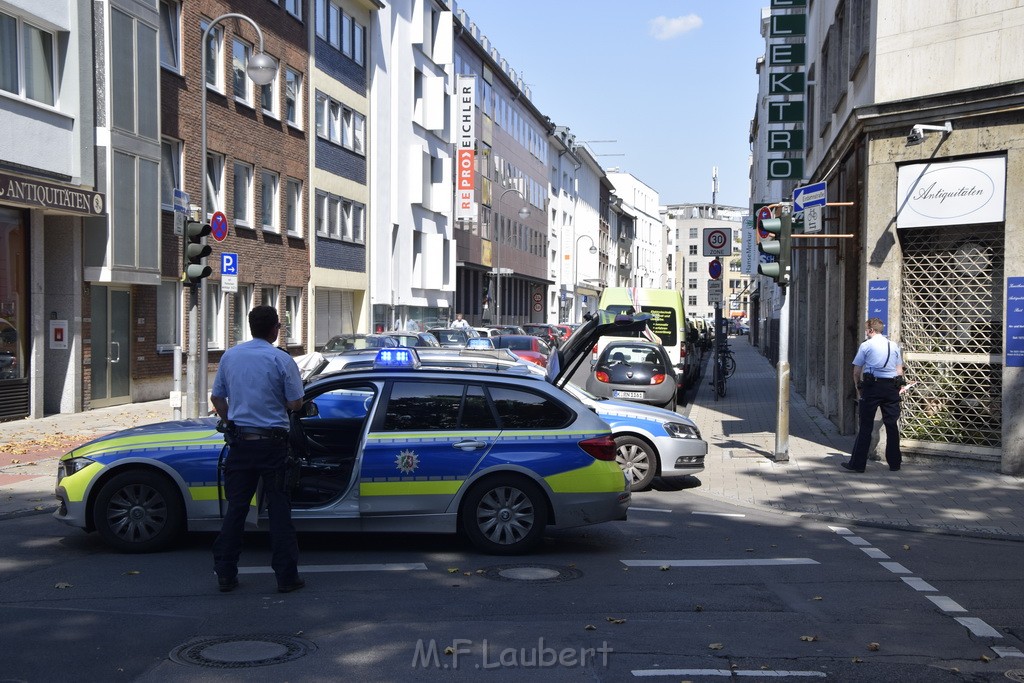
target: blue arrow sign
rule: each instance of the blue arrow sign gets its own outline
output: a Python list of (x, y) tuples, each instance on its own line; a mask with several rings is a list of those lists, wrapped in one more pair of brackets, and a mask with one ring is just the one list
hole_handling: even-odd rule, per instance
[(221, 275), (233, 275), (237, 276), (238, 272), (238, 253), (221, 252)]
[(824, 206), (827, 202), (827, 183), (823, 181), (821, 182), (795, 188), (793, 192), (793, 212), (796, 213), (802, 212), (805, 208), (815, 206)]

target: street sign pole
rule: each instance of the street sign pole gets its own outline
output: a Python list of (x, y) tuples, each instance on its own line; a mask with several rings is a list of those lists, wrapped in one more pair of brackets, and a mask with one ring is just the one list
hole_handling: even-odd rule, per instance
[(789, 384), (790, 380), (789, 347), (789, 326), (790, 308), (788, 286), (781, 287), (782, 304), (780, 310), (779, 341), (779, 356), (777, 366), (777, 423), (774, 458), (774, 462), (785, 462), (789, 460), (789, 418), (790, 396)]

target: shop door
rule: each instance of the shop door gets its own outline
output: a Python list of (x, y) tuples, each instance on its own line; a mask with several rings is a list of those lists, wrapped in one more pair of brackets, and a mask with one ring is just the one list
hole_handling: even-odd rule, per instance
[(92, 351), (92, 386), (91, 407), (99, 407), (130, 402), (130, 362), (131, 356), (130, 339), (131, 299), (130, 291), (101, 285), (91, 285), (92, 323), (91, 345)]

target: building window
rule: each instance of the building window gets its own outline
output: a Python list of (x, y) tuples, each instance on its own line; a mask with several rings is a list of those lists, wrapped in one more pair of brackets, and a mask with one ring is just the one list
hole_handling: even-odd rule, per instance
[(209, 306), (209, 310), (206, 315), (208, 347), (212, 349), (221, 349), (225, 348), (224, 340), (226, 325), (220, 286), (219, 282), (207, 280), (204, 281), (203, 286), (208, 288), (207, 301)]
[(341, 199), (330, 195), (327, 199), (327, 233), (329, 237), (341, 239), (340, 222)]
[(160, 0), (160, 58), (162, 66), (175, 72), (180, 72), (180, 29), (181, 3), (175, 0)]
[(365, 38), (365, 28), (357, 22), (353, 22), (353, 58), (356, 63), (363, 66), (365, 62), (364, 50)]
[(301, 290), (289, 287), (286, 291), (286, 301), (285, 318), (283, 324), (285, 338), (288, 344), (299, 344), (301, 341)]
[(181, 302), (179, 281), (175, 280), (162, 280), (157, 289), (157, 327), (156, 338), (157, 350), (170, 351), (174, 346), (181, 344), (180, 333), (180, 306)]
[(341, 21), (342, 11), (339, 6), (332, 2), (330, 2), (327, 12), (328, 25), (327, 36), (328, 42), (334, 47), (339, 50), (341, 49), (342, 36)]
[(688, 306), (693, 307), (697, 306), (697, 296), (693, 295), (689, 295), (691, 296), (688, 296)]
[(302, 17), (302, 0), (285, 0), (285, 8), (287, 12), (301, 21)]
[(302, 221), (301, 217), (302, 201), (302, 185), (301, 181), (295, 179), (289, 178), (286, 184), (286, 226), (288, 234), (296, 236), (301, 236), (302, 232)]
[(698, 228), (692, 226), (689, 230), (689, 239), (698, 239)]
[(280, 232), (279, 215), (279, 178), (277, 174), (270, 171), (264, 170), (261, 174), (262, 193), (261, 198), (261, 214), (262, 226), (265, 231)]
[(285, 117), (288, 123), (296, 127), (301, 128), (301, 107), (302, 75), (290, 68), (286, 68), (285, 71), (286, 78), (285, 83), (285, 99), (286, 103), (285, 112)]
[(260, 305), (265, 305), (270, 306), (276, 309), (278, 308), (278, 287), (268, 285), (261, 287), (260, 293)]
[(251, 46), (235, 38), (233, 42), (232, 65), (233, 91), (235, 99), (249, 106), (253, 104), (253, 84), (247, 75), (247, 66), (252, 50)]
[(19, 18), (0, 12), (0, 88), (17, 96), (52, 106), (56, 100), (54, 75), (56, 71), (54, 47), (56, 43), (54, 34), (36, 27)]
[(326, 138), (328, 134), (327, 121), (326, 122), (327, 112), (327, 97), (322, 93), (317, 92), (315, 100), (315, 111), (314, 115), (315, 129), (317, 136)]
[(695, 261), (690, 261), (688, 264), (688, 272), (692, 273), (696, 273), (698, 269), (698, 263)]
[(224, 188), (224, 156), (216, 153), (209, 152), (207, 158), (207, 177), (206, 204), (205, 211), (208, 217), (212, 216), (213, 212), (221, 210), (224, 205), (223, 186)]
[(365, 243), (365, 230), (364, 223), (365, 209), (363, 205), (354, 202), (352, 209), (352, 240), (358, 243)]
[(697, 289), (697, 279), (693, 278), (692, 278), (688, 280), (688, 289)]
[(252, 204), (252, 190), (253, 168), (247, 164), (235, 161), (234, 166), (234, 189), (233, 200), (234, 220), (237, 225), (251, 226)]
[(315, 230), (318, 235), (324, 236), (328, 236), (328, 227), (327, 201), (328, 199), (326, 194), (318, 191), (315, 197), (315, 213), (314, 220)]
[(698, 245), (689, 245), (688, 250), (688, 255), (693, 256), (697, 256)]
[(315, 9), (315, 23), (316, 35), (321, 38), (326, 39), (327, 37), (327, 0), (316, 0)]
[(275, 71), (274, 78), (269, 84), (261, 86), (260, 90), (261, 108), (264, 114), (272, 117), (276, 119), (279, 118), (279, 71)]
[[(223, 71), (221, 62), (222, 54), (222, 33), (220, 27), (214, 27), (209, 33), (205, 47), (206, 63), (206, 82), (207, 86), (219, 92), (223, 92)], [(209, 28), (209, 22), (204, 21), (200, 24), (203, 34)]]
[(181, 157), (182, 143), (176, 140), (165, 138), (161, 142), (161, 205), (164, 210), (172, 211), (174, 207), (174, 190), (183, 188), (181, 172)]
[(251, 339), (251, 334), (248, 325), (248, 315), (252, 308), (252, 288), (248, 285), (239, 285), (232, 299), (233, 313), (233, 339), (235, 344)]

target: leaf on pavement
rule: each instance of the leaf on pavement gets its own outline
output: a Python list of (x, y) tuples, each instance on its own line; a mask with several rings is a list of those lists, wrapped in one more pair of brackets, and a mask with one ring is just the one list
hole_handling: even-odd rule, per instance
[(879, 651), (880, 649), (880, 644), (876, 642), (872, 642), (868, 643), (867, 648), (870, 651)]
[(817, 641), (818, 637), (815, 635), (805, 635), (800, 637), (801, 642), (802, 641), (811, 642)]
[(694, 611), (697, 612), (702, 612), (704, 609), (702, 605), (698, 604), (696, 606), (695, 604)]
[(987, 663), (988, 662), (992, 661), (992, 658), (987, 655), (982, 655), (980, 656), (980, 660)]
[(142, 574), (141, 573), (141, 571), (137, 570), (129, 570), (125, 572), (125, 575), (129, 575), (129, 576)]
[(447, 646), (444, 651), (444, 654), (449, 656), (454, 654), (454, 648), (451, 646)]
[(908, 551), (910, 550), (910, 546), (905, 544), (904, 546), (903, 544), (903, 550)]
[(54, 587), (58, 589), (65, 589), (73, 587), (71, 586), (73, 585), (68, 582), (57, 582)]
[(590, 624), (585, 625), (585, 630), (590, 631), (592, 631), (597, 630), (597, 626)]
[(626, 619), (622, 618), (608, 617), (606, 617), (606, 621), (607, 621), (614, 624), (621, 624), (626, 623)]
[(817, 601), (822, 601), (824, 597), (820, 596), (814, 596), (812, 599), (812, 600)]
[(863, 663), (864, 659), (863, 661), (860, 657), (855, 657), (850, 661), (853, 663)]
[(448, 573), (453, 574), (460, 572), (459, 568), (455, 567), (449, 567), (447, 570)]
[(659, 568), (660, 571), (666, 571), (670, 570), (670, 566), (668, 565), (663, 565), (659, 566)]
[(713, 643), (708, 646), (708, 648), (714, 650), (720, 650), (724, 648), (724, 645), (721, 643)]

